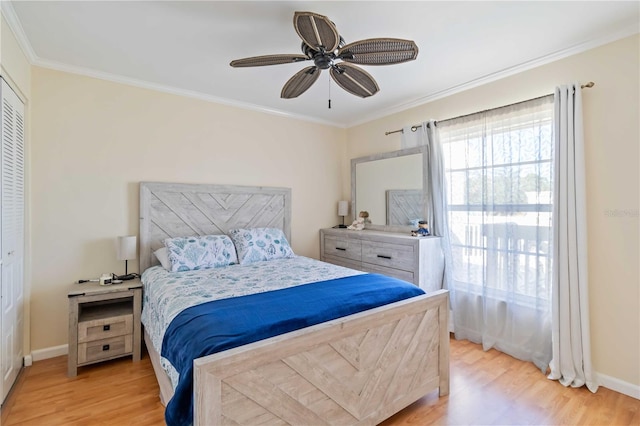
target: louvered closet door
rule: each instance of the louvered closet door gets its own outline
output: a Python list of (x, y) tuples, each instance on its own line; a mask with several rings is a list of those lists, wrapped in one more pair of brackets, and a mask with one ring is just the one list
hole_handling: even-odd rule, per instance
[(3, 402), (16, 378), (23, 363), (23, 282), (24, 256), (24, 106), (18, 97), (3, 79), (1, 90), (1, 139), (2, 143), (1, 158), (1, 203), (0, 207), (1, 227), (0, 250), (2, 262), (0, 266), (2, 270), (0, 283), (1, 291), (1, 311), (0, 325), (2, 344), (0, 355), (0, 365), (2, 376), (2, 400)]

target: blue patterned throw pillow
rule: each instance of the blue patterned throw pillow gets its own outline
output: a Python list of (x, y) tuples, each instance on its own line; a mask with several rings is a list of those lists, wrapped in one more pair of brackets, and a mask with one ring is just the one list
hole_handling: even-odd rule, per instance
[(165, 239), (164, 243), (169, 253), (169, 257), (172, 272), (215, 268), (237, 263), (236, 251), (230, 238), (225, 235), (208, 235), (206, 236), (181, 237)]
[(265, 261), (280, 258), (289, 258), (295, 256), (282, 230), (275, 228), (253, 228), (249, 229), (234, 229), (228, 232), (235, 245), (240, 265), (256, 262)]

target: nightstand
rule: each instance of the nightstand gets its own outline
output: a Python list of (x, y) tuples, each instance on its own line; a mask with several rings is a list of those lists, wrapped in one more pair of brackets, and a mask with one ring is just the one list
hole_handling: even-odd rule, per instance
[(68, 361), (68, 377), (76, 377), (78, 367), (116, 358), (131, 355), (134, 361), (141, 361), (141, 323), (142, 285), (139, 279), (134, 279), (118, 284), (103, 286), (96, 283), (87, 283), (78, 285), (76, 289), (68, 292), (69, 304), (69, 338)]

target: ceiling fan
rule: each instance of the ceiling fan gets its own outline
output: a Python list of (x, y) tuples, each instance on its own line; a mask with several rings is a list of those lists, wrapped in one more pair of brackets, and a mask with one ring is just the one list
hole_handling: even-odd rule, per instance
[(302, 54), (276, 54), (244, 58), (231, 61), (231, 67), (247, 67), (273, 65), (300, 62), (312, 60), (315, 64), (301, 70), (288, 80), (282, 89), (281, 98), (289, 99), (297, 97), (306, 91), (318, 78), (322, 70), (328, 69), (333, 80), (343, 89), (352, 94), (365, 98), (377, 93), (380, 89), (373, 77), (361, 68), (352, 64), (367, 65), (387, 65), (396, 64), (417, 59), (418, 48), (414, 41), (394, 38), (375, 38), (362, 40), (347, 44), (339, 34), (334, 24), (328, 17), (311, 12), (295, 12), (293, 20), (294, 28), (302, 40)]

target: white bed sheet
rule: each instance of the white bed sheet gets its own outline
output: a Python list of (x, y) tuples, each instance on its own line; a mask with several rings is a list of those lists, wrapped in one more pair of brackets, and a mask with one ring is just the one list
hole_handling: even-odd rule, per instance
[[(171, 321), (186, 308), (210, 301), (258, 293), (326, 280), (362, 274), (362, 272), (300, 256), (272, 260), (243, 265), (231, 265), (226, 267), (186, 272), (169, 272), (160, 266), (151, 267), (142, 274), (143, 292), (143, 302), (142, 321), (156, 351), (161, 354), (163, 336)], [(179, 376), (177, 372), (166, 358), (160, 357), (161, 365), (167, 372), (175, 389)]]

